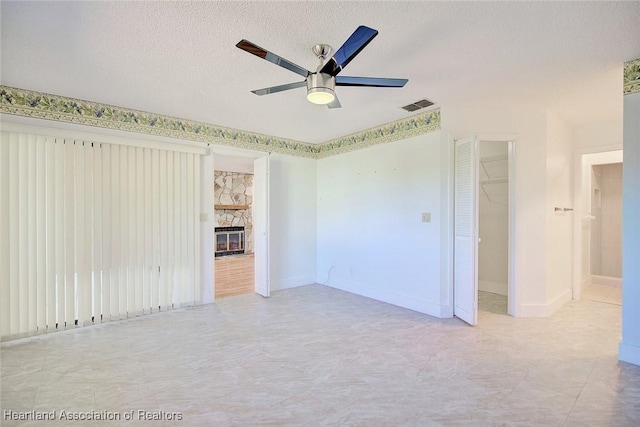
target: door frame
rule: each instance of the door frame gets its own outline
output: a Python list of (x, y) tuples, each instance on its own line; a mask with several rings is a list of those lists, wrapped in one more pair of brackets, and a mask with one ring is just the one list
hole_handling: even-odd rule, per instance
[[(270, 153), (254, 160), (254, 179), (253, 191), (254, 189), (252, 216), (253, 216), (253, 237), (254, 259), (254, 292), (264, 297), (270, 297), (270, 214)], [(261, 185), (256, 184), (260, 181)]]
[[(215, 184), (214, 179), (211, 179), (206, 182), (202, 182), (201, 188), (202, 196), (202, 201), (209, 196), (205, 193), (210, 193), (211, 207), (210, 216), (201, 215), (201, 221), (205, 221), (205, 218), (210, 218), (211, 224), (211, 232), (209, 237), (203, 226), (201, 230), (203, 241), (210, 241), (209, 245), (202, 244), (202, 259), (210, 262), (212, 273), (205, 276), (203, 269), (202, 282), (202, 288), (211, 288), (211, 294), (207, 293), (208, 299), (203, 299), (203, 304), (215, 302), (215, 266), (214, 268), (215, 248), (213, 242), (214, 235), (213, 230), (215, 226), (215, 211), (213, 208), (214, 192)], [(208, 153), (211, 157), (210, 162), (210, 176), (213, 177), (215, 172), (214, 160), (214, 156), (221, 156), (238, 157), (253, 161), (258, 158), (268, 156), (272, 153), (249, 151), (217, 146), (210, 144)], [(267, 251), (263, 262), (267, 263), (270, 258), (270, 236), (267, 236)], [(268, 190), (267, 195), (267, 205), (270, 206), (270, 193)], [(258, 261), (254, 250), (254, 264)], [(205, 263), (200, 264), (205, 268)], [(254, 245), (255, 243), (255, 234), (254, 236)], [(256, 170), (253, 170), (254, 175)]]
[[(574, 300), (580, 300), (582, 295), (583, 285), (585, 280), (582, 276), (583, 262), (582, 264), (583, 232), (583, 221), (588, 219), (589, 208), (586, 204), (590, 201), (590, 197), (585, 197), (584, 190), (587, 185), (590, 187), (591, 180), (589, 170), (594, 165), (600, 164), (615, 163), (616, 156), (620, 156), (619, 161), (622, 162), (623, 150), (622, 144), (611, 145), (587, 148), (574, 151), (574, 207), (573, 228), (574, 234), (573, 249), (573, 275), (572, 294)], [(594, 157), (602, 157), (598, 160), (589, 159), (584, 156), (595, 155)], [(610, 160), (605, 158), (611, 156)]]
[(507, 311), (508, 315), (515, 317), (519, 316), (520, 307), (519, 290), (517, 285), (518, 259), (518, 208), (517, 187), (518, 183), (517, 176), (517, 157), (518, 135), (509, 133), (479, 133), (475, 134), (465, 133), (455, 137), (449, 137), (449, 176), (450, 190), (452, 195), (449, 200), (450, 217), (448, 237), (449, 245), (449, 295), (451, 295), (451, 316), (455, 305), (454, 284), (454, 268), (453, 264), (454, 254), (454, 223), (455, 209), (453, 193), (455, 189), (453, 186), (455, 173), (455, 141), (467, 137), (476, 137), (480, 145), (484, 141), (508, 142), (508, 265), (508, 284), (507, 288), (508, 296)]
[(517, 228), (516, 197), (517, 193), (516, 188), (517, 184), (516, 171), (516, 142), (514, 138), (506, 141), (508, 145), (508, 242), (508, 260), (507, 313), (512, 316), (517, 317), (518, 313), (519, 301), (518, 289), (516, 285), (516, 265), (517, 255), (516, 234)]

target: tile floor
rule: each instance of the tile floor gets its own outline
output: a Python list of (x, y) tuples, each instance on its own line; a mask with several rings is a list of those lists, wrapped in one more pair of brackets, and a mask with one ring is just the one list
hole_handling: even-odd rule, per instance
[[(502, 313), (480, 311), (478, 327), (469, 327), (457, 319), (438, 319), (317, 284), (274, 293), (270, 299), (249, 295), (220, 299), (215, 304), (74, 330), (2, 345), (0, 349), (1, 371), (1, 416), (9, 411), (55, 411), (58, 419), (62, 410), (119, 416), (120, 421), (88, 421), (23, 422), (2, 420), (2, 425), (118, 426), (123, 425), (238, 426), (640, 426), (640, 367), (617, 361), (617, 347), (620, 337), (621, 311), (618, 305), (586, 300), (570, 302), (549, 319), (513, 318)], [(137, 421), (139, 409), (166, 418), (180, 415), (180, 421)], [(133, 421), (126, 422), (123, 415), (136, 410)]]
[(500, 314), (507, 315), (508, 311), (508, 305), (507, 296), (497, 294), (483, 291), (478, 291), (478, 307), (479, 311), (487, 311), (496, 314)]
[(622, 305), (622, 287), (596, 284), (591, 284), (583, 290), (582, 298), (587, 300), (603, 302), (609, 304)]

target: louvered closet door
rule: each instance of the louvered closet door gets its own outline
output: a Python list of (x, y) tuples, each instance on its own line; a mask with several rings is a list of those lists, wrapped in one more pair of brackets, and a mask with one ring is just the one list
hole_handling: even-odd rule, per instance
[(478, 179), (477, 156), (478, 146), (476, 138), (466, 138), (455, 141), (455, 161), (454, 184), (455, 188), (454, 203), (454, 315), (460, 318), (471, 325), (477, 324), (477, 295), (478, 291), (477, 268), (478, 238)]

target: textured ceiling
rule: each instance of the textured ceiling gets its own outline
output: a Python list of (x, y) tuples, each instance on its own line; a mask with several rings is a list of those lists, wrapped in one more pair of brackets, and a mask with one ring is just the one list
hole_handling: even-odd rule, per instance
[[(622, 63), (640, 56), (640, 2), (361, 2), (1, 2), (1, 84), (200, 121), (222, 126), (314, 143), (335, 138), (412, 115), (399, 107), (426, 97), (440, 106), (532, 107), (554, 109), (575, 125), (596, 118), (608, 118), (622, 114)], [(376, 28), (380, 34), (345, 68), (344, 75), (409, 78), (403, 89), (337, 87), (342, 108), (332, 110), (306, 102), (304, 88), (258, 97), (250, 90), (302, 80), (299, 76), (234, 47), (243, 37), (311, 71), (318, 65), (310, 47), (319, 42), (338, 48), (359, 24)]]

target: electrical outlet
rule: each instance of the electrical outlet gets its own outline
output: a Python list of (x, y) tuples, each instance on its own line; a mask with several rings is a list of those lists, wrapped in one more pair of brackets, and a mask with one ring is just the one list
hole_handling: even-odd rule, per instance
[(431, 213), (427, 212), (423, 212), (422, 215), (422, 222), (426, 223), (430, 223), (431, 221)]

